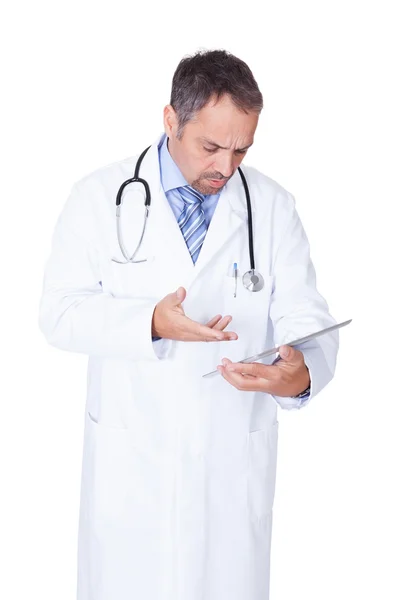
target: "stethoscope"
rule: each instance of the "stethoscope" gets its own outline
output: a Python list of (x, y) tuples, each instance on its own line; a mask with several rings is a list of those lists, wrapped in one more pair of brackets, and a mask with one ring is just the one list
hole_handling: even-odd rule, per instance
[[(146, 262), (148, 259), (134, 260), (134, 259), (142, 243), (146, 228), (151, 201), (151, 196), (149, 184), (146, 180), (139, 177), (139, 172), (141, 164), (145, 155), (151, 146), (148, 146), (142, 153), (138, 159), (133, 177), (123, 182), (118, 191), (116, 198), (116, 219), (118, 243), (121, 251), (126, 261), (120, 261), (112, 257), (112, 261), (122, 264)], [(122, 202), (122, 195), (125, 187), (132, 183), (139, 183), (143, 185), (145, 190), (145, 198), (144, 207), (145, 209), (143, 227), (142, 232), (137, 247), (130, 257), (123, 242), (120, 223)], [(244, 287), (251, 292), (257, 292), (264, 288), (264, 280), (261, 274), (255, 268), (252, 218), (250, 195), (246, 179), (242, 171), (239, 166), (238, 170), (241, 177), (246, 196), (248, 219), (248, 234), (249, 242), (250, 270), (243, 274), (242, 280)]]

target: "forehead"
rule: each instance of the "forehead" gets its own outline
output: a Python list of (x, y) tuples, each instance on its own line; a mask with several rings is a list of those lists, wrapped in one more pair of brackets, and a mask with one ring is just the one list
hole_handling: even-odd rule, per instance
[(259, 115), (253, 111), (245, 111), (237, 107), (231, 100), (229, 96), (225, 96), (217, 100), (213, 98), (201, 109), (195, 114), (195, 120), (202, 123), (220, 121), (227, 123), (249, 123), (253, 121)]
[(242, 147), (246, 146), (252, 143), (253, 136), (258, 123), (259, 114), (253, 111), (245, 112), (234, 105), (229, 97), (224, 97), (216, 102), (214, 98), (205, 106), (196, 113), (192, 121), (188, 122), (189, 128), (193, 136), (203, 142), (206, 140), (213, 144), (222, 148), (230, 147), (234, 143), (239, 142)]

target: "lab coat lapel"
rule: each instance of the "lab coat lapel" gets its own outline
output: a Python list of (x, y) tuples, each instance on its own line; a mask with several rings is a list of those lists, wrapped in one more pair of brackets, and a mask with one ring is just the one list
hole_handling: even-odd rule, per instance
[(161, 139), (162, 135), (150, 148), (143, 160), (140, 171), (140, 176), (149, 182), (151, 193), (151, 203), (147, 228), (146, 232), (148, 253), (155, 254), (160, 266), (166, 264), (181, 277), (183, 283), (192, 277), (194, 266), (181, 231), (161, 185), (158, 151), (158, 144)]

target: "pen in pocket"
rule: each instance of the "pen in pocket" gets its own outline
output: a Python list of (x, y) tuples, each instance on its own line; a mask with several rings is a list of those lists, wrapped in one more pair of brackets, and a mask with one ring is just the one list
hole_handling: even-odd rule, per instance
[(238, 272), (237, 263), (234, 263), (234, 272), (235, 284), (234, 297), (236, 297), (237, 293), (237, 282)]

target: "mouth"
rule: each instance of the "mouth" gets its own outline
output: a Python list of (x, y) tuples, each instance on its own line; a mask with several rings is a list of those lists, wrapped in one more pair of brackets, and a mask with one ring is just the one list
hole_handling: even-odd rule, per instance
[(211, 186), (214, 187), (218, 188), (223, 186), (228, 181), (226, 180), (215, 180), (209, 179), (208, 181)]

